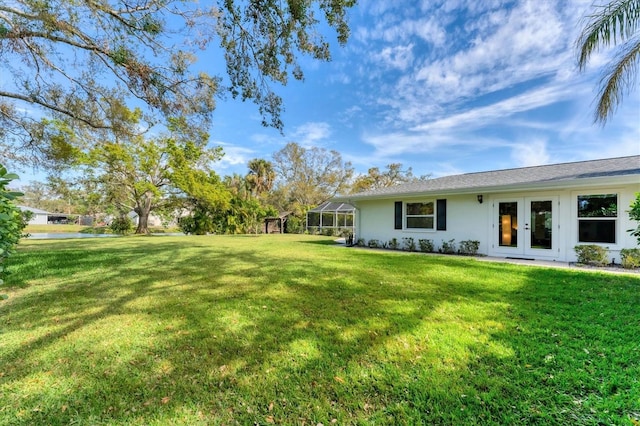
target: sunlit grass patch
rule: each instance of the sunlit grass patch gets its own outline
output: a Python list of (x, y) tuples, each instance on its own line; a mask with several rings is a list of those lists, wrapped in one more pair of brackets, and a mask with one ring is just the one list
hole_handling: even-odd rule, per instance
[(332, 424), (533, 424), (633, 424), (640, 410), (640, 345), (638, 339), (640, 288), (639, 278), (478, 262), (472, 259), (352, 249), (336, 246), (321, 236), (161, 237), (71, 241), (22, 241), (9, 272), (13, 287), (2, 288), (11, 297), (0, 305), (0, 424)]

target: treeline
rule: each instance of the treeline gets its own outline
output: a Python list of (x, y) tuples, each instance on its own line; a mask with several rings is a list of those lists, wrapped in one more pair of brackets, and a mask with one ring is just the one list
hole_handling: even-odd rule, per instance
[[(256, 158), (248, 162), (246, 173), (221, 177), (214, 172), (215, 164), (223, 155), (222, 150), (207, 148), (208, 135), (190, 129), (183, 121), (175, 120), (169, 123), (165, 134), (152, 138), (145, 138), (125, 131), (115, 140), (92, 144), (91, 148), (69, 154), (69, 150), (61, 149), (66, 157), (56, 154), (51, 157), (50, 174), (45, 182), (33, 182), (20, 188), (24, 194), (19, 203), (48, 211), (91, 217), (97, 222), (108, 221), (119, 232), (132, 231), (131, 211), (138, 216), (135, 233), (149, 233), (149, 217), (160, 218), (165, 225), (178, 225), (184, 232), (195, 234), (217, 233), (221, 234), (258, 233), (264, 230), (265, 217), (276, 217), (283, 212), (289, 213), (287, 232), (304, 232), (308, 210), (339, 194), (355, 193), (427, 178), (414, 176), (410, 167), (406, 169), (399, 163), (388, 164), (382, 171), (377, 167), (370, 168), (366, 174), (356, 174), (351, 163), (343, 160), (339, 152), (316, 147), (306, 148), (292, 141), (268, 159)], [(51, 135), (63, 141), (63, 128)], [(131, 126), (138, 125), (133, 116)]]

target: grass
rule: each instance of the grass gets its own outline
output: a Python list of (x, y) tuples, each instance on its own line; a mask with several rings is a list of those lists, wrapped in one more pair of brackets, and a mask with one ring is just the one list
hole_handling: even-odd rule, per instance
[(550, 424), (637, 424), (640, 420), (640, 278), (633, 276), (479, 262), (475, 259), (339, 248), (326, 237), (274, 236), (158, 237), (63, 241), (23, 241), (9, 268), (9, 300), (0, 303), (0, 425), (67, 424), (190, 425), (205, 424)]
[[(107, 226), (95, 226), (95, 227), (83, 225), (71, 224), (50, 224), (46, 225), (30, 224), (25, 228), (24, 232), (29, 234), (40, 233), (78, 233), (99, 234), (112, 233), (111, 229)], [(180, 229), (176, 227), (150, 227), (150, 231), (153, 233), (171, 233), (180, 232)]]
[(28, 224), (24, 231), (26, 233), (70, 233), (81, 232), (89, 227), (84, 225), (68, 224), (42, 225), (44, 224)]

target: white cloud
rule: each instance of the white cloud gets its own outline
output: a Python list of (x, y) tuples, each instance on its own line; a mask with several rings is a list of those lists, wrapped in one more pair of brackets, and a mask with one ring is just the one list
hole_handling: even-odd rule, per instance
[(252, 149), (217, 141), (211, 142), (215, 146), (221, 146), (223, 149), (224, 155), (218, 163), (217, 162), (215, 167), (229, 172), (230, 169), (241, 170), (239, 166), (246, 165), (250, 159), (254, 158), (256, 153), (257, 152)]
[(441, 119), (415, 126), (410, 130), (419, 131), (445, 131), (463, 128), (468, 131), (494, 124), (498, 124), (514, 114), (532, 110), (553, 104), (565, 98), (576, 90), (576, 86), (564, 85), (552, 85), (529, 91), (503, 100), (490, 105), (466, 110), (460, 113), (447, 116)]
[(317, 145), (319, 141), (327, 139), (331, 134), (331, 126), (325, 122), (307, 122), (295, 128), (295, 129), (291, 135), (295, 141), (304, 147), (311, 147)]
[(551, 159), (547, 151), (547, 140), (539, 138), (535, 140), (535, 138), (513, 145), (511, 153), (511, 158), (514, 162), (516, 167), (522, 167), (535, 166), (549, 164)]
[(472, 37), (469, 47), (433, 61), (429, 58), (425, 59), (423, 66), (416, 70), (415, 77), (416, 81), (425, 84), (437, 102), (451, 102), (464, 97), (497, 91), (541, 76), (554, 74), (569, 58), (567, 54), (567, 41), (564, 37), (565, 27), (561, 16), (553, 8), (554, 2), (522, 2), (509, 11), (501, 10), (482, 17), (487, 24), (475, 28), (464, 36)]
[(373, 59), (382, 63), (382, 65), (389, 68), (393, 68), (404, 71), (411, 65), (414, 59), (412, 50), (414, 45), (410, 44), (406, 46), (386, 47), (380, 52), (373, 55)]

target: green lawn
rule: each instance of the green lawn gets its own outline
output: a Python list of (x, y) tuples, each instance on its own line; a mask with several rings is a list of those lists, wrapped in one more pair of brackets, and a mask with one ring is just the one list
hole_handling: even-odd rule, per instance
[(322, 236), (159, 237), (22, 242), (10, 265), (7, 281), (16, 286), (0, 290), (10, 298), (0, 303), (0, 425), (65, 424), (201, 425), (216, 424), (447, 424), (639, 425), (640, 419), (640, 277), (480, 262), (473, 259), (341, 248)]
[(34, 224), (28, 224), (24, 231), (26, 233), (71, 233), (84, 231), (90, 227), (84, 225), (70, 224), (56, 224), (50, 225)]

